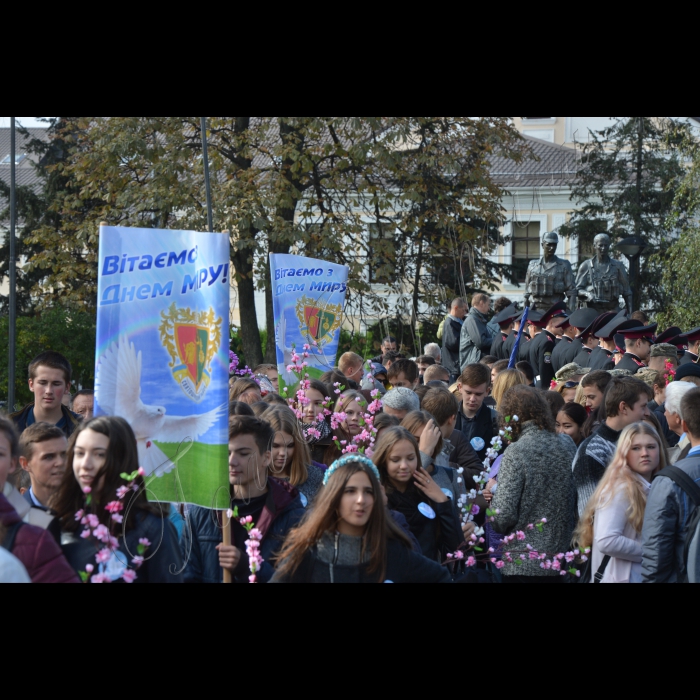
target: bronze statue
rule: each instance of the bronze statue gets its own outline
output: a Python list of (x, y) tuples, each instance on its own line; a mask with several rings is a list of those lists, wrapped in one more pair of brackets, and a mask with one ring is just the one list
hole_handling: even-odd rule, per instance
[(571, 263), (556, 256), (556, 252), (560, 237), (554, 232), (544, 234), (542, 243), (544, 254), (542, 258), (530, 262), (525, 283), (525, 301), (531, 308), (545, 310), (549, 309), (560, 302), (565, 301), (571, 309), (576, 295), (576, 287)]
[(581, 264), (578, 274), (576, 286), (581, 308), (586, 306), (597, 310), (601, 313), (620, 310), (620, 296), (624, 297), (628, 313), (633, 313), (633, 297), (628, 274), (624, 264), (610, 257), (611, 239), (607, 234), (599, 234), (594, 241), (594, 248), (596, 252), (596, 257)]

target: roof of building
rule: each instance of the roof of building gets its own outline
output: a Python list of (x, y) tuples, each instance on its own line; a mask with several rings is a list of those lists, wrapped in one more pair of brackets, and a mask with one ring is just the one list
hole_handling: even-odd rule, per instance
[[(47, 130), (43, 128), (27, 128), (28, 138), (18, 131), (16, 137), (16, 156), (20, 159), (16, 166), (16, 179), (18, 187), (30, 187), (36, 189), (40, 187), (41, 182), (34, 165), (37, 159), (35, 155), (26, 153), (26, 147), (27, 141), (36, 138), (47, 139)], [(11, 128), (0, 128), (0, 179), (9, 185), (10, 180)], [(0, 212), (4, 211), (9, 205), (7, 199), (0, 195)]]
[(580, 153), (571, 148), (554, 144), (528, 136), (523, 136), (537, 159), (526, 158), (522, 163), (517, 163), (511, 159), (499, 156), (492, 157), (492, 174), (497, 183), (502, 187), (509, 188), (521, 187), (525, 188), (536, 187), (567, 187), (573, 184), (580, 166)]

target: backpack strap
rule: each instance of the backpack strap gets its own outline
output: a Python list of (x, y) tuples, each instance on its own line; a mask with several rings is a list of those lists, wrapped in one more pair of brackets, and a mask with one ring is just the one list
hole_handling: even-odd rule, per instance
[(24, 524), (23, 522), (18, 522), (12, 526), (7, 529), (6, 535), (4, 540), (1, 545), (4, 549), (10, 553), (13, 551), (17, 535)]
[(700, 488), (687, 473), (677, 467), (670, 466), (658, 474), (656, 478), (665, 477), (670, 479), (684, 491), (693, 502), (696, 508), (700, 508)]
[(605, 575), (606, 570), (611, 560), (611, 556), (606, 556), (603, 560), (600, 568), (596, 574), (593, 583), (596, 584), (601, 584)]

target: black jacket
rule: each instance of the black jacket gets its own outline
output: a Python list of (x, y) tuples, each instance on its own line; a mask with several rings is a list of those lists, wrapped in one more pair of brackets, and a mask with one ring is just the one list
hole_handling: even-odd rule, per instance
[(484, 404), (479, 412), (473, 420), (468, 420), (463, 411), (463, 407), (461, 404), (457, 419), (455, 429), (464, 435), (469, 444), (476, 437), (482, 438), (486, 444), (484, 450), (477, 452), (478, 457), (482, 464), (486, 457), (486, 452), (491, 446), (491, 442), (498, 432), (498, 413)]
[(452, 377), (461, 375), (460, 356), (460, 343), (461, 339), (462, 325), (452, 317), (448, 317), (444, 327), (442, 358), (442, 364)]
[[(223, 541), (220, 519), (221, 514), (202, 508), (193, 508), (189, 513), (191, 529), (185, 526), (181, 543), (182, 552), (187, 562), (184, 577), (186, 583), (219, 584), (223, 582), (223, 571), (219, 563), (219, 554), (216, 549)], [(258, 582), (268, 583), (274, 572), (274, 557), (290, 530), (298, 525), (306, 513), (296, 490), (288, 484), (269, 478), (268, 498), (260, 522), (254, 523), (262, 533), (261, 555), (265, 561), (258, 575)], [(237, 583), (248, 583), (249, 572), (245, 570), (239, 576), (237, 572), (233, 579)]]
[(548, 391), (555, 376), (552, 365), (552, 356), (556, 346), (556, 340), (555, 336), (547, 331), (544, 331), (533, 340), (530, 350), (530, 362), (540, 379), (538, 387)]
[(691, 363), (698, 363), (698, 356), (693, 354), (688, 351), (686, 351), (682, 358), (681, 358), (679, 362), (679, 366)]
[(504, 345), (509, 336), (501, 331), (495, 336), (490, 351), (490, 355), (499, 359), (500, 360), (509, 359), (504, 356)]
[(589, 368), (590, 366), (593, 350), (584, 346), (579, 354), (575, 357), (574, 362), (580, 366), (584, 368)]
[[(329, 559), (320, 555), (318, 546), (309, 550), (300, 567), (292, 576), (282, 577), (276, 574), (270, 582), (274, 584), (376, 584), (381, 583), (404, 584), (433, 583), (443, 584), (452, 583), (449, 571), (438, 563), (430, 560), (412, 551), (396, 540), (390, 540), (387, 544), (387, 559), (384, 580), (379, 580), (379, 573), (368, 573), (369, 565), (365, 563), (351, 564), (342, 564), (328, 563), (323, 559)], [(336, 536), (336, 552), (335, 559), (341, 560), (340, 543), (340, 536)]]
[(612, 371), (615, 367), (612, 353), (600, 347), (593, 350), (590, 360), (590, 367), (592, 371)]
[[(81, 422), (80, 416), (71, 412), (65, 406), (61, 406), (61, 410), (66, 423), (64, 431), (69, 439), (73, 433)], [(13, 420), (20, 434), (26, 430), (30, 411), (34, 407), (33, 403), (28, 405), (21, 411), (11, 414), (10, 418)]]
[[(119, 552), (124, 562), (130, 562), (137, 554), (140, 539), (147, 539), (153, 544), (145, 555), (146, 561), (137, 572), (136, 584), (178, 584), (183, 582), (183, 563), (180, 551), (176, 529), (166, 514), (161, 517), (148, 513), (141, 513), (136, 516), (137, 520), (136, 527), (126, 534), (126, 538), (121, 538)], [(70, 565), (79, 573), (85, 571), (88, 564), (92, 564), (97, 568), (95, 557), (99, 550), (94, 542), (81, 540), (78, 534), (63, 534), (63, 552)]]
[(554, 351), (552, 354), (552, 365), (555, 375), (565, 366), (561, 361), (563, 356), (568, 350), (573, 341), (569, 336), (564, 336), (558, 340)]
[(643, 364), (637, 364), (642, 361), (635, 356), (629, 353), (626, 353), (620, 362), (616, 365), (615, 369), (620, 370), (628, 370), (634, 375), (638, 373), (642, 369), (647, 366)]
[(580, 339), (573, 339), (571, 343), (563, 344), (565, 341), (560, 342), (552, 355), (552, 365), (555, 370), (555, 374), (565, 366), (574, 362), (577, 355), (581, 352), (583, 345)]

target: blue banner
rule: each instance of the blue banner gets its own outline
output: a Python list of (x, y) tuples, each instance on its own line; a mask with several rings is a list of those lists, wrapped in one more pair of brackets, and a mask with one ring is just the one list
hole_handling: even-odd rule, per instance
[(228, 398), (230, 270), (229, 236), (220, 234), (107, 227), (100, 228), (96, 366), (96, 415), (120, 416), (128, 421), (137, 436), (140, 464), (146, 472), (151, 499), (166, 502), (190, 503), (211, 508), (228, 507)]
[(293, 386), (298, 383), (298, 377), (287, 371), (295, 349), (301, 355), (304, 346), (309, 346), (308, 372), (311, 378), (317, 378), (335, 367), (337, 356), (349, 275), (347, 267), (318, 260), (290, 255), (270, 255), (278, 367), (280, 378), (284, 385)]

